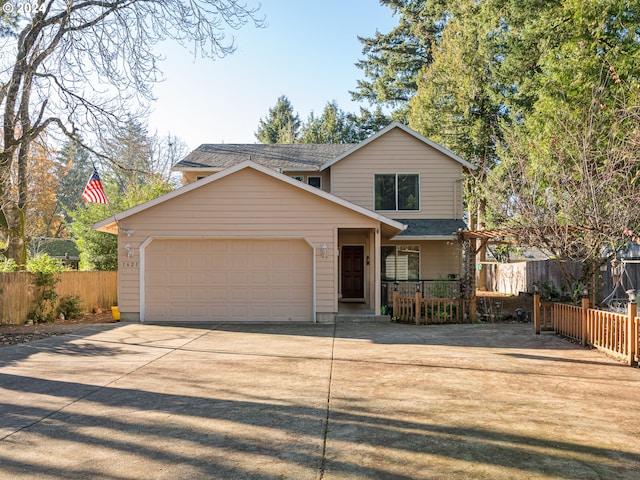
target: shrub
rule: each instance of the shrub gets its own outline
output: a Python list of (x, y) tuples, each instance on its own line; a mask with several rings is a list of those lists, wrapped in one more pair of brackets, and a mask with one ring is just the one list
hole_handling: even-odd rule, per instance
[(28, 260), (27, 265), (27, 270), (34, 274), (34, 283), (36, 287), (35, 307), (29, 314), (29, 318), (36, 323), (48, 322), (53, 321), (55, 317), (58, 295), (55, 289), (56, 284), (60, 281), (57, 274), (67, 269), (61, 261), (53, 258), (46, 254), (42, 254)]
[(0, 272), (13, 272), (18, 270), (18, 266), (15, 261), (16, 260), (11, 259), (7, 259), (3, 257), (0, 257)]
[(76, 295), (65, 295), (60, 298), (58, 306), (58, 314), (61, 313), (65, 316), (66, 319), (71, 319), (82, 318), (84, 311), (80, 296)]

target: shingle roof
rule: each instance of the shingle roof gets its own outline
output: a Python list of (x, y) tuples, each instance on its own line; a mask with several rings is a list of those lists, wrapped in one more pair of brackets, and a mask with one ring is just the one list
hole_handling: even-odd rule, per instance
[(407, 225), (407, 229), (400, 233), (394, 238), (401, 239), (404, 237), (450, 237), (456, 235), (459, 229), (466, 230), (467, 226), (464, 220), (458, 219), (397, 219), (397, 221)]
[(227, 168), (248, 160), (273, 169), (289, 169), (318, 170), (320, 166), (354, 147), (354, 144), (203, 144), (173, 166), (174, 170), (220, 168)]

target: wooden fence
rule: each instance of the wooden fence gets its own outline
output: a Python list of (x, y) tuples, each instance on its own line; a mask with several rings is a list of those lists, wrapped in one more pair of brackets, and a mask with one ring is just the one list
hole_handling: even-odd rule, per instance
[[(551, 282), (560, 290), (562, 285), (566, 283), (559, 264), (557, 260), (537, 260), (535, 261), (525, 261), (510, 263), (482, 262), (482, 269), (477, 273), (485, 277), (487, 290), (506, 294), (517, 295), (521, 292), (532, 292), (534, 282)], [(562, 266), (570, 271), (574, 276), (578, 276), (583, 266), (578, 262), (567, 262)]]
[[(96, 308), (106, 308), (117, 304), (117, 271), (93, 271), (89, 272), (77, 271), (61, 272), (60, 280), (56, 286), (56, 290), (59, 296), (76, 295), (80, 297), (84, 311), (89, 312)], [(34, 292), (33, 275), (28, 272), (9, 272), (0, 274), (0, 324), (22, 324), (27, 320), (29, 313), (34, 307)]]
[(557, 333), (603, 351), (626, 362), (630, 365), (638, 364), (640, 348), (640, 319), (637, 315), (637, 304), (629, 303), (627, 313), (621, 313), (590, 308), (589, 299), (584, 299), (581, 306), (568, 305), (556, 303), (540, 303), (538, 295), (534, 295), (534, 323), (537, 335), (542, 330), (551, 330)]

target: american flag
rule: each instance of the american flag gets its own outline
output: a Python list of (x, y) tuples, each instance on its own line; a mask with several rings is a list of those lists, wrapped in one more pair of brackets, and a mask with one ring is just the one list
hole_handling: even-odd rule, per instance
[(96, 203), (109, 204), (100, 179), (97, 170), (94, 169), (93, 173), (88, 182), (81, 196), (86, 202), (92, 202)]

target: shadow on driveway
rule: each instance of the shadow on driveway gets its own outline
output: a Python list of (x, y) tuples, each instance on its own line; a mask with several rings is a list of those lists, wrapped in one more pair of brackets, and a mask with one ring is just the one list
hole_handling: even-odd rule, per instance
[[(408, 479), (419, 478), (484, 478), (633, 479), (640, 470), (638, 443), (629, 441), (640, 429), (637, 412), (637, 372), (555, 338), (538, 338), (522, 328), (498, 329), (503, 326), (469, 328), (392, 325), (325, 326), (219, 325), (199, 329), (170, 326), (126, 325), (85, 336), (49, 339), (33, 343), (29, 355), (4, 348), (0, 352), (0, 476), (19, 478), (235, 478), (244, 479), (309, 478)], [(610, 387), (624, 390), (625, 398), (597, 399)], [(631, 418), (618, 410), (636, 407)], [(585, 422), (600, 422), (592, 425), (575, 424), (581, 414)], [(595, 381), (592, 395), (583, 389)]]

